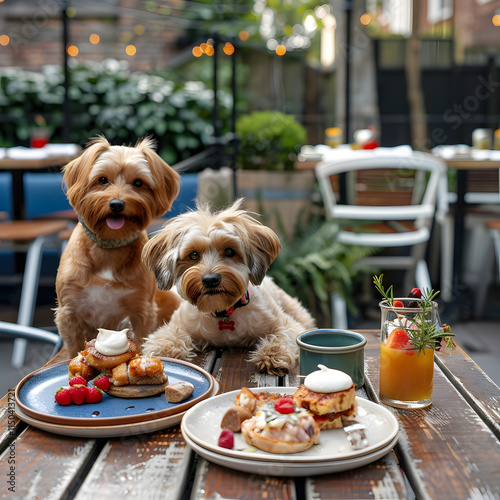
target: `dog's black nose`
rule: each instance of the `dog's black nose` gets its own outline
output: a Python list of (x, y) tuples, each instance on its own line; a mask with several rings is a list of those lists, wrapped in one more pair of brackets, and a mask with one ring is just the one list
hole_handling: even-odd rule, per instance
[(203, 276), (202, 281), (203, 285), (208, 288), (214, 288), (218, 286), (220, 284), (221, 280), (221, 275), (217, 273), (211, 273)]
[(118, 213), (124, 210), (125, 206), (125, 202), (119, 199), (112, 199), (109, 204), (112, 211)]

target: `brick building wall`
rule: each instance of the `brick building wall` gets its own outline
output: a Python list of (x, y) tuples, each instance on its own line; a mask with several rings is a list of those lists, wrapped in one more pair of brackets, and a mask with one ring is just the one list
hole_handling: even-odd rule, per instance
[[(107, 58), (114, 58), (128, 61), (132, 70), (146, 71), (167, 66), (169, 62), (179, 51), (177, 41), (184, 31), (182, 23), (175, 8), (182, 3), (177, 0), (166, 2), (174, 7), (168, 15), (144, 10), (144, 3), (140, 0), (114, 0), (86, 1), (74, 2), (74, 10), (69, 10), (69, 45), (75, 45), (78, 49), (78, 58), (100, 62)], [(63, 60), (63, 29), (61, 9), (58, 0), (3, 0), (0, 4), (0, 35), (6, 35), (10, 38), (8, 44), (0, 44), (0, 66), (5, 67), (20, 67), (24, 69), (36, 70), (45, 64), (61, 64)], [(92, 44), (88, 38), (93, 34), (97, 34), (101, 38), (98, 44)], [(128, 55), (125, 48), (129, 45), (135, 45), (136, 51), (134, 55)]]
[(500, 27), (493, 24), (492, 19), (496, 12), (500, 14), (500, 0), (455, 0), (454, 19), (455, 42), (457, 47), (457, 56), (460, 57), (465, 51), (473, 49), (494, 49), (498, 50), (500, 43)]

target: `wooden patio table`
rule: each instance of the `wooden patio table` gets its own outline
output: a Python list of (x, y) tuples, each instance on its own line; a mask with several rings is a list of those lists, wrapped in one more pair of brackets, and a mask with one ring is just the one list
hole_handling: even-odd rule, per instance
[[(24, 220), (26, 217), (23, 177), (25, 173), (34, 172), (60, 171), (61, 167), (76, 157), (80, 154), (80, 148), (76, 145), (61, 145), (67, 150), (62, 149), (60, 153), (45, 156), (43, 148), (38, 149), (28, 148), (21, 148), (21, 153), (23, 149), (28, 153), (26, 157), (19, 157), (19, 151), (15, 157), (9, 156), (9, 152), (16, 149), (2, 148), (0, 152), (0, 171), (10, 172), (12, 176), (12, 206), (13, 220)], [(57, 149), (58, 145), (52, 145), (52, 147)], [(30, 158), (30, 154), (36, 155)], [(40, 157), (35, 156), (39, 153)]]
[[(13, 393), (9, 392), (1, 401), (0, 442), (3, 452), (0, 461), (0, 497), (12, 499), (64, 499), (68, 498), (100, 500), (124, 498), (157, 499), (301, 499), (316, 500), (361, 498), (365, 499), (422, 498), (443, 499), (500, 498), (500, 390), (458, 345), (451, 353), (436, 355), (433, 403), (429, 408), (418, 410), (398, 410), (390, 408), (398, 418), (400, 427), (398, 443), (392, 451), (372, 464), (344, 472), (310, 477), (270, 477), (237, 471), (213, 464), (198, 456), (186, 445), (178, 425), (149, 434), (107, 439), (93, 439), (58, 436), (27, 425), (13, 416)], [(220, 393), (241, 389), (242, 385), (252, 388), (278, 385), (295, 386), (300, 382), (296, 371), (281, 379), (256, 373), (254, 365), (246, 361), (246, 349), (220, 349), (207, 352), (193, 361), (211, 372), (220, 384)], [(378, 402), (379, 343), (377, 331), (362, 331), (368, 340), (365, 352), (366, 385), (357, 391), (358, 396)], [(9, 490), (8, 473), (14, 471), (15, 494)], [(66, 359), (64, 349), (50, 363)], [(14, 459), (16, 463), (9, 465), (9, 459)]]

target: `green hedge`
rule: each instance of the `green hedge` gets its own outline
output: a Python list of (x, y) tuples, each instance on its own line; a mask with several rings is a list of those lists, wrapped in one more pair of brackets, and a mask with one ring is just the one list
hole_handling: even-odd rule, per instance
[[(134, 143), (138, 138), (148, 134), (154, 135), (158, 141), (160, 153), (167, 162), (174, 163), (189, 157), (205, 148), (213, 134), (212, 114), (213, 108), (213, 91), (200, 81), (180, 83), (164, 77), (140, 72), (130, 72), (125, 63), (114, 60), (107, 60), (102, 63), (85, 62), (72, 65), (70, 71), (71, 142), (84, 145), (89, 138), (101, 133), (113, 143)], [(61, 66), (45, 66), (41, 72), (26, 71), (15, 68), (0, 68), (0, 146), (28, 145), (30, 132), (39, 114), (46, 123), (53, 142), (61, 142), (63, 118), (62, 106), (64, 98), (64, 74)], [(221, 90), (219, 94), (219, 115), (221, 134), (227, 133), (233, 98), (227, 91)]]
[(262, 170), (293, 170), (297, 154), (301, 146), (307, 143), (307, 133), (305, 127), (298, 122), (294, 116), (277, 111), (270, 111), (264, 110), (241, 116), (236, 123), (236, 132), (241, 141), (238, 159), (238, 166), (243, 169)]

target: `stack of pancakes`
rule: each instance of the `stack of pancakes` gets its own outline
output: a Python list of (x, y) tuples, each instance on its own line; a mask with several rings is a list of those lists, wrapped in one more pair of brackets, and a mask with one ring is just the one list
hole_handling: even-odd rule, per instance
[(356, 414), (357, 404), (356, 400), (355, 383), (351, 388), (341, 391), (326, 393), (313, 392), (301, 384), (293, 396), (293, 400), (296, 405), (302, 408), (309, 410), (313, 415), (314, 419), (319, 426), (321, 430), (343, 428), (342, 417), (351, 417)]

